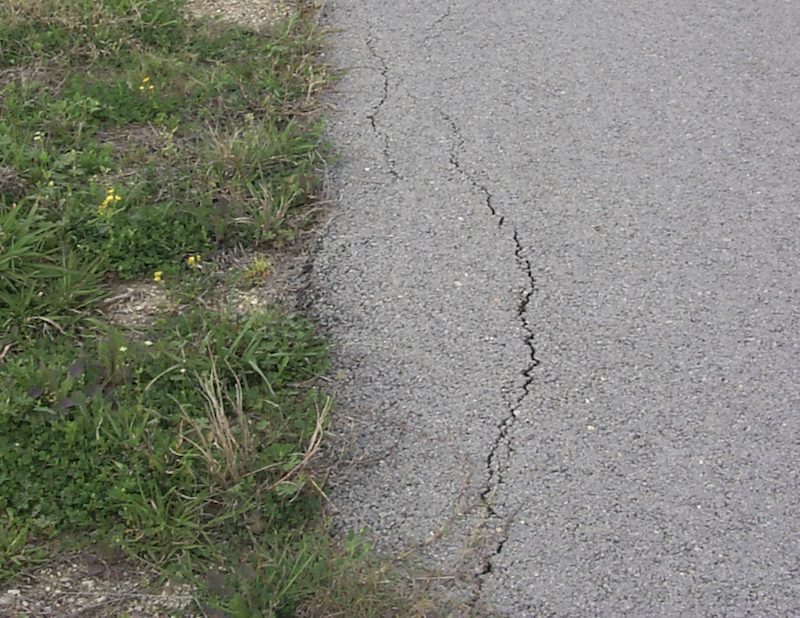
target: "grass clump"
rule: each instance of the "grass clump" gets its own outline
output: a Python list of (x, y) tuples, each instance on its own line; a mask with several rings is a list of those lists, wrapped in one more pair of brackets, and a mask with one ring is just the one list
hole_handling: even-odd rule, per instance
[(81, 262), (74, 250), (60, 241), (57, 224), (46, 219), (35, 205), (27, 209), (0, 207), (0, 285), (0, 330), (9, 339), (23, 338), (32, 330), (40, 332), (74, 326), (87, 321), (86, 311), (104, 297), (103, 274), (97, 263)]
[[(262, 34), (218, 23), (189, 20), (178, 0), (8, 0), (0, 5), (0, 581), (5, 583), (29, 572), (64, 546), (103, 546), (192, 582), (200, 612), (215, 608), (234, 616), (287, 616), (295, 613), (376, 615), (387, 609), (371, 597), (382, 576), (370, 571), (367, 546), (355, 536), (342, 547), (331, 541), (320, 514), (324, 495), (311, 463), (321, 442), (332, 403), (311, 385), (327, 366), (326, 348), (307, 321), (270, 307), (242, 317), (224, 309), (225, 289), (208, 282), (216, 257), (228, 248), (247, 246), (257, 254), (243, 278), (253, 286), (270, 276), (269, 255), (311, 221), (323, 148), (312, 102), (327, 74), (315, 58), (320, 39), (310, 20), (294, 16)], [(122, 282), (130, 280), (169, 293), (181, 302), (135, 330), (115, 325), (106, 308)]]

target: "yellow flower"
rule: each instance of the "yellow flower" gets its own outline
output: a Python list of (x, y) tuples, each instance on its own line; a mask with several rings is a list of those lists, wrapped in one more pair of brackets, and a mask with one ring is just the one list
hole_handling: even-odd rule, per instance
[(108, 209), (112, 204), (121, 200), (122, 198), (116, 193), (113, 187), (107, 190), (106, 196), (98, 207), (98, 212), (101, 214), (107, 214)]
[(191, 268), (197, 269), (200, 268), (201, 256), (200, 254), (194, 254), (196, 255), (191, 255), (187, 257), (187, 265)]
[(156, 271), (154, 274), (153, 280), (158, 283), (162, 283), (163, 281), (163, 271)]
[(145, 92), (152, 93), (155, 88), (151, 82), (150, 84), (150, 77), (148, 76), (143, 77), (143, 78), (139, 88), (140, 91)]

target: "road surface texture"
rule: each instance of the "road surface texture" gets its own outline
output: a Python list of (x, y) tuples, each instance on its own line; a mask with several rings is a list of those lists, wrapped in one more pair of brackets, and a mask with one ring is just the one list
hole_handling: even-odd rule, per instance
[(337, 341), (339, 425), (349, 444), (331, 494), (340, 527), (365, 527), (384, 551), (411, 548), (442, 573), (457, 576), (462, 614), (513, 616), (800, 616), (800, 3), (795, 0), (451, 0), (328, 0), (325, 19), (338, 30), (328, 57), (336, 66), (349, 68), (333, 95), (330, 134), (341, 156), (329, 179), (337, 215), (320, 247), (311, 278), (316, 310)]

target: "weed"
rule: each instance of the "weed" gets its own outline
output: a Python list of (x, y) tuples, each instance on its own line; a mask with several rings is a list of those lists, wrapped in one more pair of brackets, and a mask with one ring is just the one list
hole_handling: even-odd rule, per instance
[(266, 279), (272, 271), (272, 267), (267, 256), (261, 255), (255, 255), (252, 259), (238, 276), (236, 281), (243, 287), (250, 287), (257, 286)]

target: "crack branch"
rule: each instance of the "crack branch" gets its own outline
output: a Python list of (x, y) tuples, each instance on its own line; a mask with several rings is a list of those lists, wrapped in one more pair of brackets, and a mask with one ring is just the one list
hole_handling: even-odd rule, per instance
[(455, 0), (450, 0), (443, 14), (438, 17), (429, 25), (427, 29), (429, 34), (426, 39), (430, 37), (430, 33), (438, 27), (439, 25), (450, 17), (455, 4)]
[(378, 117), (380, 114), (389, 97), (390, 84), (389, 81), (389, 69), (386, 60), (377, 52), (374, 42), (371, 38), (366, 41), (366, 45), (370, 53), (378, 62), (380, 66), (379, 72), (383, 79), (382, 95), (380, 100), (370, 113), (366, 114), (369, 120), (374, 133), (383, 142), (383, 154), (388, 166), (388, 173), (397, 180), (401, 180), (402, 176), (396, 169), (396, 163), (391, 154), (390, 142), (388, 133), (379, 127)]

